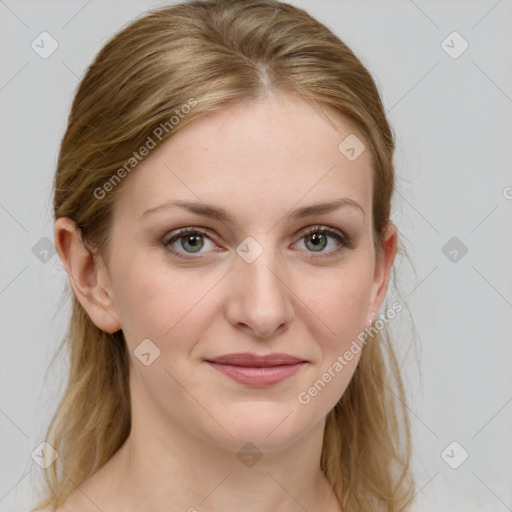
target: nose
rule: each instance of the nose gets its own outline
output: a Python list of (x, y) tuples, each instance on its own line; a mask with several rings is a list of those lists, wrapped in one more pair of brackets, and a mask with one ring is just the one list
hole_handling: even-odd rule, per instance
[(294, 295), (290, 285), (287, 281), (287, 275), (285, 263), (267, 243), (260, 255), (252, 262), (238, 256), (230, 273), (225, 306), (225, 312), (230, 323), (239, 329), (243, 329), (253, 336), (266, 339), (287, 329), (294, 316), (293, 299)]

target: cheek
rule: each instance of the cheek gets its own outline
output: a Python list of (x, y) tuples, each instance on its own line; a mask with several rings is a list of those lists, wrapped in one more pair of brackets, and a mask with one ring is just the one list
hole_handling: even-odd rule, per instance
[(199, 331), (202, 319), (206, 318), (206, 312), (209, 308), (209, 292), (220, 277), (209, 270), (200, 276), (186, 269), (174, 268), (162, 258), (150, 258), (142, 253), (138, 256), (133, 251), (131, 258), (120, 258), (115, 273), (115, 284), (116, 310), (121, 322), (128, 345), (133, 348), (144, 339), (149, 338), (163, 350), (170, 339), (179, 339), (181, 347), (192, 343), (195, 338), (194, 331)]
[(310, 406), (315, 409), (317, 415), (325, 415), (334, 407), (344, 393), (352, 378), (364, 347), (361, 341), (361, 334), (364, 330), (372, 281), (370, 277), (369, 266), (362, 264), (336, 272), (331, 272), (328, 278), (306, 279), (301, 291), (304, 302), (315, 314), (310, 316), (309, 330), (316, 343), (318, 364), (301, 389), (297, 397), (298, 402), (308, 411)]
[(114, 291), (116, 308), (128, 341), (136, 344), (146, 338), (153, 339), (156, 343), (172, 331), (178, 331), (181, 325), (193, 311), (195, 306), (199, 303), (207, 290), (208, 279), (193, 278), (186, 270), (173, 269), (164, 261), (148, 261), (148, 257), (138, 256), (132, 253), (132, 258), (121, 259), (116, 269), (115, 280), (116, 286)]
[(323, 324), (323, 329), (317, 330), (316, 335), (330, 344), (338, 345), (349, 337), (356, 335), (364, 328), (368, 312), (368, 306), (371, 294), (372, 282), (370, 265), (359, 259), (358, 263), (336, 271), (330, 270), (324, 274), (317, 274), (306, 279), (302, 278), (298, 294), (305, 304), (316, 316), (319, 329)]

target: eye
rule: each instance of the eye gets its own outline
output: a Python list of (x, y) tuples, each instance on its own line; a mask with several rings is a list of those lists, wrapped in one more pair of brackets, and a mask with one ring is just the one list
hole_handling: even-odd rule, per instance
[[(309, 252), (318, 253), (322, 254), (319, 256), (311, 256), (314, 258), (318, 258), (329, 257), (339, 253), (346, 248), (352, 248), (353, 246), (352, 240), (339, 232), (327, 227), (319, 226), (312, 226), (304, 233), (301, 239)], [(329, 246), (329, 244), (334, 246), (333, 250), (324, 251), (325, 248)], [(334, 240), (335, 241), (330, 244), (329, 239)]]
[(212, 240), (207, 235), (207, 231), (201, 228), (196, 228), (188, 227), (179, 230), (170, 236), (164, 238), (162, 242), (164, 246), (170, 250), (174, 254), (179, 257), (185, 258), (189, 258), (194, 256), (186, 256), (182, 251), (189, 254), (201, 254), (201, 250), (205, 245), (205, 239), (213, 244)]
[[(310, 255), (313, 259), (318, 258), (330, 257), (337, 254), (346, 248), (353, 248), (353, 243), (350, 238), (338, 231), (327, 227), (319, 226), (311, 226), (302, 236), (300, 241), (305, 241), (306, 250), (311, 253), (318, 253), (319, 256)], [(178, 257), (186, 259), (194, 259), (194, 254), (201, 254), (209, 251), (201, 251), (205, 246), (205, 240), (209, 242), (214, 246), (216, 245), (208, 235), (208, 231), (202, 228), (188, 227), (171, 233), (162, 240), (163, 245)], [(330, 245), (334, 245), (333, 249), (326, 251), (323, 250)], [(330, 239), (335, 242), (330, 242)]]

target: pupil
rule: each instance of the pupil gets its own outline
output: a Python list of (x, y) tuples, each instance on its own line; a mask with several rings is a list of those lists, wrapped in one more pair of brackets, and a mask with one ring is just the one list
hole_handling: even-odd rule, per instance
[[(201, 236), (199, 235), (190, 235), (184, 240), (186, 240), (186, 244), (189, 244), (192, 249), (196, 248), (200, 249), (202, 247), (201, 240)], [(185, 245), (184, 248), (186, 248)]]
[(315, 247), (325, 248), (325, 238), (323, 234), (313, 233), (310, 237), (311, 241)]

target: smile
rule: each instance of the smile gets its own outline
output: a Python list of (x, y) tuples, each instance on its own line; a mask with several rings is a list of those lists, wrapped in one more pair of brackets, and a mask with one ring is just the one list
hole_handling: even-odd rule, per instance
[(239, 383), (254, 387), (269, 387), (281, 382), (297, 373), (306, 362), (302, 362), (291, 364), (259, 367), (253, 366), (244, 366), (228, 364), (224, 364), (208, 361), (207, 362), (215, 369)]

